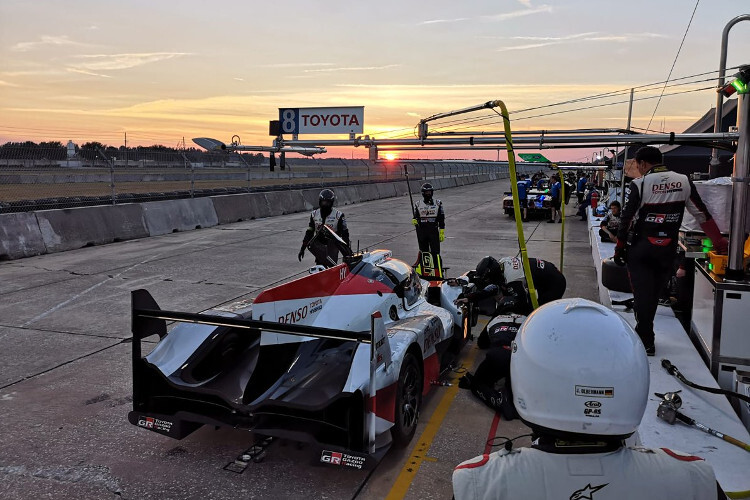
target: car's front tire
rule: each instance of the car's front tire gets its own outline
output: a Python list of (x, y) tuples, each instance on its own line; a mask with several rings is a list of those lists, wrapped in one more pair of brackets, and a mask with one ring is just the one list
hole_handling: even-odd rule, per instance
[(407, 352), (402, 363), (399, 374), (395, 404), (395, 421), (391, 431), (395, 446), (403, 447), (407, 445), (415, 434), (422, 398), (422, 388), (423, 384), (421, 367), (417, 359), (412, 352)]

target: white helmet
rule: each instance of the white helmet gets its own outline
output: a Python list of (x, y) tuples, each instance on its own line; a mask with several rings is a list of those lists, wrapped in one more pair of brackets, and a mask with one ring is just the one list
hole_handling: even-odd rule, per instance
[(649, 368), (644, 348), (640, 340), (628, 323), (614, 311), (585, 299), (576, 298), (558, 300), (545, 304), (532, 313), (523, 324), (512, 346), (511, 380), (515, 406), (522, 420), (531, 426), (547, 431), (613, 437), (626, 437), (633, 433), (640, 423), (646, 407), (649, 387)]

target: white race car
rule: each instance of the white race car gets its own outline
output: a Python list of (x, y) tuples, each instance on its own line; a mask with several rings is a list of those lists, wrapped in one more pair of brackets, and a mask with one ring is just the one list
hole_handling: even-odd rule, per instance
[[(392, 257), (390, 250), (377, 250), (344, 258), (345, 262), (329, 269), (314, 269), (310, 275), (261, 292), (250, 306), (246, 303), (198, 314), (162, 311), (146, 290), (132, 291), (133, 319), (133, 410), (129, 414), (130, 423), (180, 440), (204, 424), (245, 429), (260, 434), (320, 444), (320, 461), (360, 468), (377, 461), (392, 443), (408, 444), (415, 431), (423, 397), (448, 366), (470, 335), (472, 311), (454, 305), (454, 300), (471, 286), (468, 277), (427, 282), (419, 277), (411, 266)], [(141, 354), (141, 340), (155, 334), (160, 341), (147, 356)], [(168, 332), (167, 321), (180, 322)]]

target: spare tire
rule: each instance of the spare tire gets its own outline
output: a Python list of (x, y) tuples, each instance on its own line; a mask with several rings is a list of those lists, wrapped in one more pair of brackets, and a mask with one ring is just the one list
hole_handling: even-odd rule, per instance
[(602, 259), (602, 284), (609, 290), (627, 293), (632, 293), (629, 276), (626, 266), (618, 266), (613, 260), (613, 258)]

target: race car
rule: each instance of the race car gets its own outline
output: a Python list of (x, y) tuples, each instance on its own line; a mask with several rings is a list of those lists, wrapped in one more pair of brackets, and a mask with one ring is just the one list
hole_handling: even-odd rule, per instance
[[(549, 191), (548, 184), (550, 179), (544, 179), (542, 189), (537, 188), (535, 183), (528, 191), (527, 194), (528, 212), (530, 217), (535, 214), (542, 213), (548, 216), (551, 206), (551, 197), (548, 193)], [(512, 192), (504, 192), (505, 196), (503, 199), (503, 209), (504, 213), (512, 218), (514, 217), (514, 212)]]
[[(473, 288), (467, 276), (430, 282), (420, 279), (413, 268), (384, 249), (346, 256), (343, 263), (327, 269), (315, 267), (308, 276), (262, 291), (251, 304), (242, 303), (197, 314), (161, 310), (147, 290), (132, 291), (133, 369), (133, 408), (128, 417), (131, 424), (181, 440), (204, 424), (245, 429), (258, 434), (317, 444), (321, 449), (320, 461), (359, 468), (376, 463), (393, 443), (404, 446), (414, 435), (423, 399), (471, 334), (473, 311), (453, 304), (455, 299)], [(156, 347), (143, 357), (142, 340), (153, 335), (160, 337)], [(179, 322), (169, 331), (167, 321)]]

